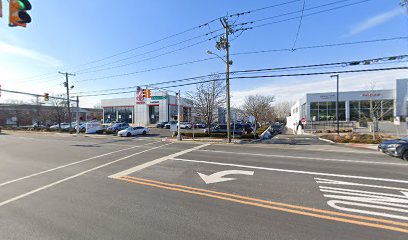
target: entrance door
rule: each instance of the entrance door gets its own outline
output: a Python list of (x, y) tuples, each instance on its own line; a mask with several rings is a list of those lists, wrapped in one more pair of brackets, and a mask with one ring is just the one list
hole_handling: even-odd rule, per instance
[(150, 124), (156, 124), (159, 120), (159, 106), (157, 105), (155, 106), (149, 106), (149, 114)]

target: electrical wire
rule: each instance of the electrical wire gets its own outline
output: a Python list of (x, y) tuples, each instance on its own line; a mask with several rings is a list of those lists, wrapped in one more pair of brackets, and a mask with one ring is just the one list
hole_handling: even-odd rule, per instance
[(306, 4), (306, 0), (303, 0), (303, 3), (301, 15), (298, 26), (296, 36), (292, 47), (292, 51), (295, 48), (300, 32), (301, 27), (304, 14), (305, 4)]
[[(325, 67), (329, 67), (327, 66), (333, 67), (337, 66), (338, 67), (355, 66), (360, 65), (358, 63), (362, 63), (368, 65), (364, 63), (377, 64), (383, 62), (399, 60), (403, 59), (408, 58), (408, 55), (400, 55), (398, 56), (392, 56), (377, 58), (358, 60), (338, 62), (307, 65), (292, 66), (271, 68), (255, 69), (232, 71), (231, 70), (230, 74), (239, 74), (259, 72), (281, 71), (288, 70), (294, 70), (292, 69), (301, 70), (307, 70), (320, 68)], [(186, 78), (156, 83), (146, 84), (149, 86), (153, 86), (166, 84), (179, 82), (188, 81), (199, 79), (204, 79), (216, 75), (220, 75), (225, 73), (213, 73), (211, 74)], [(98, 90), (78, 92), (73, 94), (78, 94), (94, 92), (110, 91), (115, 90), (119, 90), (133, 88), (136, 86), (132, 86), (130, 87), (116, 88), (112, 89)]]
[(223, 34), (220, 34), (205, 40), (186, 46), (173, 50), (157, 55), (156, 55), (152, 57), (146, 58), (136, 61), (120, 65), (104, 68), (88, 71), (82, 72), (81, 74), (98, 72), (113, 69), (129, 66), (135, 64), (142, 62), (148, 61), (154, 59), (167, 55), (195, 46), (199, 45), (212, 40), (213, 39), (218, 37)]
[[(274, 52), (292, 52), (298, 50), (304, 50), (320, 48), (332, 47), (352, 45), (364, 44), (389, 41), (406, 40), (408, 39), (408, 37), (394, 37), (392, 38), (386, 38), (369, 40), (350, 42), (327, 44), (307, 46), (300, 47), (293, 49), (287, 48), (266, 50), (252, 51), (233, 53), (229, 55), (233, 56), (256, 54)], [(217, 59), (217, 57), (212, 57), (210, 58), (200, 59), (166, 66), (148, 69), (138, 71), (119, 74), (111, 75), (100, 77), (76, 80), (74, 82), (83, 82), (99, 80), (107, 79), (132, 75), (159, 70), (175, 67), (191, 64), (202, 62), (210, 60)]]
[[(196, 29), (199, 29), (206, 26), (211, 23), (219, 20), (219, 16), (207, 22), (191, 28), (178, 32), (148, 43), (139, 46), (123, 51), (97, 59), (87, 62), (70, 67), (67, 69), (74, 69), (78, 67), (81, 67), (104, 61), (105, 60), (119, 56), (139, 49), (153, 45), (172, 38), (179, 36), (192, 31)], [(237, 15), (241, 15), (249, 13), (254, 12), (260, 11), (293, 3), (301, 0), (291, 0), (293, 1), (289, 1), (260, 8), (247, 11), (246, 12), (231, 14), (231, 16)], [(56, 75), (55, 72), (51, 72), (42, 74), (38, 75), (34, 75), (33, 77), (28, 77), (24, 79), (28, 81), (33, 79), (34, 78), (43, 77), (44, 75), (48, 76), (49, 75)]]
[[(370, 72), (384, 71), (399, 70), (404, 70), (408, 69), (408, 67), (394, 67), (390, 68), (386, 68), (366, 69), (353, 70), (337, 71), (315, 72), (311, 73), (305, 73), (287, 74), (271, 75), (249, 76), (230, 77), (230, 79), (246, 79), (269, 78), (287, 77), (310, 76), (322, 75), (337, 74), (351, 73)], [(219, 81), (223, 81), (226, 79), (220, 78), (216, 79), (214, 79), (182, 84), (169, 86), (161, 87), (163, 89), (179, 87), (199, 84), (208, 82)], [(114, 95), (119, 94), (132, 93), (136, 92), (134, 89), (133, 91), (129, 91), (109, 93), (96, 94), (86, 95), (78, 95), (78, 97), (91, 97), (95, 96)]]

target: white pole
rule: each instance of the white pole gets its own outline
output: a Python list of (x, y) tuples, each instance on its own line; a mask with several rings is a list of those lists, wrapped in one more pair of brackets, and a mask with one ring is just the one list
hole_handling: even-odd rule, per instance
[(76, 132), (78, 135), (80, 131), (79, 122), (80, 124), (79, 111), (79, 98), (77, 95), (76, 103), (77, 107), (76, 105), (76, 126), (77, 130), (76, 128)]
[(178, 122), (177, 126), (178, 124), (177, 129), (177, 141), (181, 141), (180, 125), (180, 116), (181, 118), (180, 109), (180, 89), (178, 93), (178, 99), (177, 97), (178, 103)]

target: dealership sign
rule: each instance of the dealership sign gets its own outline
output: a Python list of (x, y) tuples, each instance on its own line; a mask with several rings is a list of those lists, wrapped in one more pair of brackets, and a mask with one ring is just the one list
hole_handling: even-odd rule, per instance
[(153, 96), (152, 95), (151, 100), (162, 100), (167, 99), (167, 96)]

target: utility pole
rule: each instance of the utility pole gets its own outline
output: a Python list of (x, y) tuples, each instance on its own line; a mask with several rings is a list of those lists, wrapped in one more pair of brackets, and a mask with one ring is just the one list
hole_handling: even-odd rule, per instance
[(339, 75), (337, 74), (335, 75), (331, 75), (331, 77), (336, 77), (337, 82), (336, 95), (336, 120), (337, 130), (337, 134), (338, 136), (340, 132), (339, 129), (339, 116), (338, 112), (339, 98)]
[(180, 116), (181, 118), (180, 109), (180, 90), (179, 90), (177, 95), (178, 97), (177, 96), (178, 106), (178, 113), (177, 122), (178, 120), (177, 127), (177, 141), (181, 141), (180, 125)]
[(72, 126), (72, 119), (70, 106), (69, 89), (70, 89), (69, 84), (69, 76), (74, 76), (76, 75), (71, 73), (65, 72), (66, 73), (60, 72), (58, 73), (61, 74), (65, 75), (66, 80), (64, 84), (65, 88), (66, 86), (67, 98), (67, 104), (68, 112), (69, 128), (71, 132)]
[(226, 17), (219, 19), (222, 24), (225, 30), (225, 37), (226, 63), (226, 94), (227, 122), (227, 135), (228, 143), (231, 143), (231, 127), (230, 108), (230, 90), (229, 75), (230, 71), (229, 67), (230, 63), (229, 56), (229, 37), (230, 27), (229, 25)]

